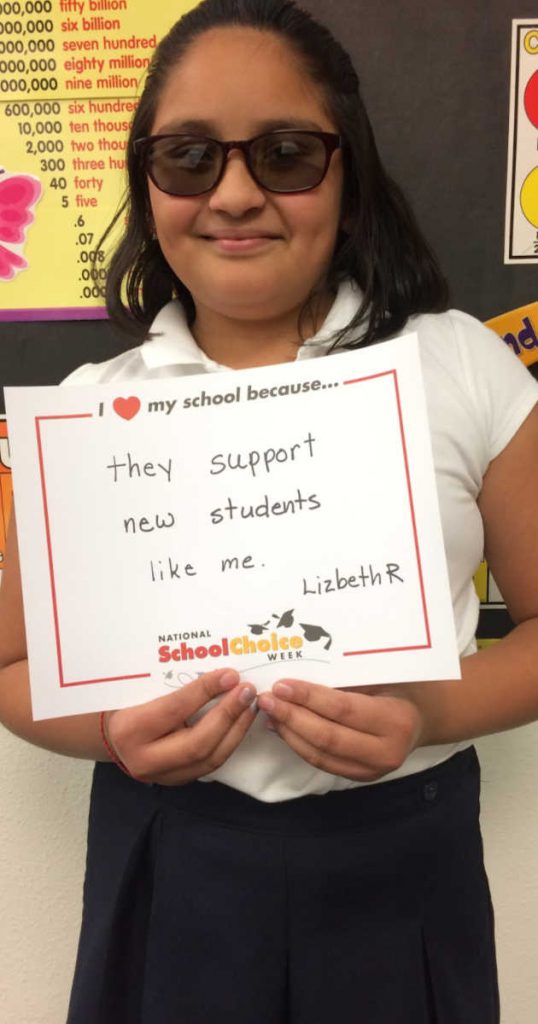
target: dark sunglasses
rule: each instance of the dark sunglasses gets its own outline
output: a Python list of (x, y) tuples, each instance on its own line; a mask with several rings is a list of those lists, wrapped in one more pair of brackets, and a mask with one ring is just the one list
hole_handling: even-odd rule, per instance
[(141, 156), (147, 174), (158, 189), (174, 196), (196, 196), (208, 192), (217, 186), (223, 176), (228, 156), (231, 150), (241, 150), (250, 174), (257, 184), (266, 190), (276, 193), (291, 193), (307, 191), (316, 188), (326, 175), (333, 152), (342, 146), (342, 139), (338, 134), (304, 130), (279, 130), (246, 140), (224, 142), (211, 138), (185, 133), (156, 135), (137, 139), (134, 143), (134, 151)]

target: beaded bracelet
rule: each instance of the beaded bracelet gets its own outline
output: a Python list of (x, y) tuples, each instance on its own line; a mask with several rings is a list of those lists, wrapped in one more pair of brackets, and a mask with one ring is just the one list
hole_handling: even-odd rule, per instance
[(105, 747), (113, 763), (123, 772), (130, 777), (135, 778), (120, 758), (112, 746), (107, 736), (106, 731), (105, 712), (101, 711), (99, 719), (101, 736)]

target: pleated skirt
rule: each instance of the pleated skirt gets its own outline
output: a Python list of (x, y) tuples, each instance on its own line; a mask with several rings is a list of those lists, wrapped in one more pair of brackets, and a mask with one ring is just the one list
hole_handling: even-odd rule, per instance
[(399, 780), (341, 792), (267, 805), (217, 783), (195, 783), (176, 789), (134, 782), (109, 763), (96, 765), (92, 792), (81, 934), (67, 1024), (330, 1024), (499, 1024), (493, 917), (479, 826), (479, 765), (472, 747), (433, 769)]

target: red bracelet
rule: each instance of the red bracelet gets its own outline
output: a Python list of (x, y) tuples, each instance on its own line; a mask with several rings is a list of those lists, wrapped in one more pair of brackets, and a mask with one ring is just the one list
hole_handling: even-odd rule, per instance
[(99, 719), (101, 736), (105, 747), (113, 763), (123, 772), (130, 777), (135, 778), (120, 758), (112, 746), (106, 734), (105, 713), (106, 712), (102, 711)]

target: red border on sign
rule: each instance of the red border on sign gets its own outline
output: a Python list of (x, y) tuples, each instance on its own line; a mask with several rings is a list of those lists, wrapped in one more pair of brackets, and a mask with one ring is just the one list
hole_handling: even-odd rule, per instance
[(425, 593), (423, 574), (411, 481), (410, 475), (405, 432), (402, 413), (397, 371), (393, 369), (363, 377), (349, 380), (342, 382), (346, 385), (361, 383), (384, 377), (392, 377), (398, 417), (407, 490), (412, 526), (420, 589), (426, 639), (426, 643), (405, 646), (347, 651), (343, 652), (343, 657), (362, 655), (431, 649), (432, 645), (427, 605)]
[(41, 416), (35, 417), (37, 443), (41, 484), (45, 525), (51, 594), (54, 623), (55, 638), (60, 688), (79, 686), (115, 681), (149, 678), (152, 673), (142, 673), (134, 675), (127, 675), (70, 681), (65, 681), (63, 665), (60, 624), (51, 537), (50, 520), (45, 475), (41, 429), (41, 422), (48, 421), (68, 420), (93, 418), (93, 413)]
[[(383, 378), (392, 378), (399, 428), (413, 536), (426, 638), (426, 642), (418, 644), (393, 647), (366, 649), (342, 652), (344, 657), (383, 653), (389, 653), (430, 649), (432, 645), (416, 519), (400, 396), (397, 371), (393, 369), (375, 374), (344, 381), (343, 385), (351, 385)], [(105, 682), (149, 678), (152, 673), (145, 673), (72, 681), (66, 681), (64, 677), (59, 613), (55, 577), (47, 493), (45, 475), (41, 429), (41, 422), (45, 421), (85, 419), (94, 417), (92, 413), (79, 414), (40, 416), (35, 417), (36, 432), (44, 514), (50, 581), (60, 688), (94, 684)]]

